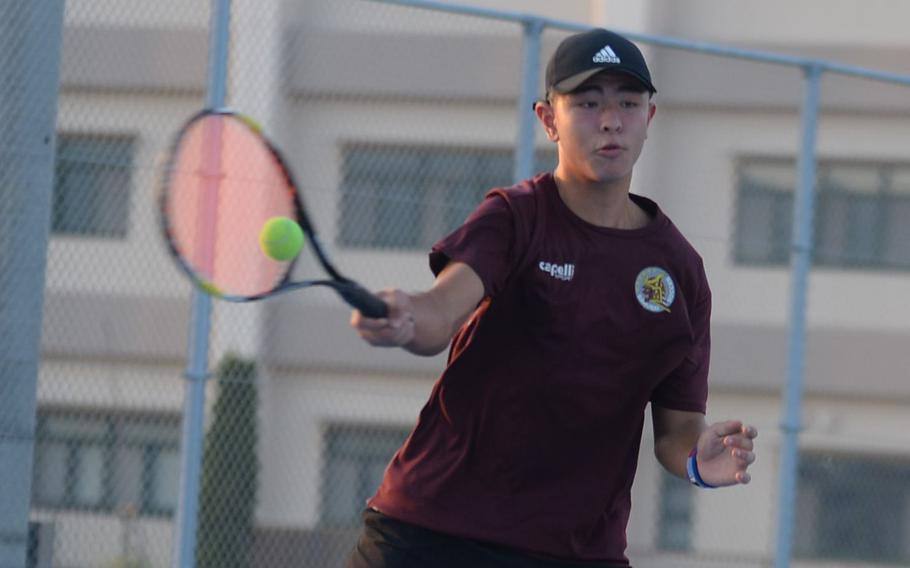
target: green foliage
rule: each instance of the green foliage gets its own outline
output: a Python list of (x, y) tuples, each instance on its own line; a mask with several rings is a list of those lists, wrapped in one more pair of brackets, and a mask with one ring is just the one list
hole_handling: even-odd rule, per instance
[(254, 519), (256, 503), (258, 466), (257, 453), (257, 399), (255, 363), (228, 354), (221, 362), (217, 373), (219, 384), (218, 395), (212, 411), (212, 420), (206, 435), (202, 472), (196, 564), (200, 568), (243, 568), (250, 565), (254, 534)]

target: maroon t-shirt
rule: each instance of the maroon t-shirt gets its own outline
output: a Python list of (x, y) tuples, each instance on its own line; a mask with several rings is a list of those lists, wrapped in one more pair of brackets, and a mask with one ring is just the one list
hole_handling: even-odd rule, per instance
[(646, 405), (705, 413), (709, 351), (710, 294), (701, 258), (654, 202), (634, 194), (632, 198), (653, 217), (642, 229), (620, 230), (593, 226), (572, 213), (560, 198), (552, 175), (544, 174), (516, 186), (492, 191), (462, 227), (435, 245), (429, 259), (436, 274), (451, 260), (466, 263), (482, 278), (485, 298), (453, 339), (447, 367), (438, 380), (412, 434), (387, 467), (383, 483), (369, 504), (389, 516), (445, 533), (481, 540), (552, 558), (627, 563), (625, 533)]

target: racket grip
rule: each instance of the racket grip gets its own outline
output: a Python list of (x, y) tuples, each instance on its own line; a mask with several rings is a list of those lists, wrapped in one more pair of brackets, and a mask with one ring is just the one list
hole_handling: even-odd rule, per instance
[(389, 312), (387, 304), (382, 300), (373, 294), (357, 284), (351, 283), (336, 288), (336, 290), (343, 299), (350, 305), (358, 310), (368, 318), (375, 319), (386, 318)]

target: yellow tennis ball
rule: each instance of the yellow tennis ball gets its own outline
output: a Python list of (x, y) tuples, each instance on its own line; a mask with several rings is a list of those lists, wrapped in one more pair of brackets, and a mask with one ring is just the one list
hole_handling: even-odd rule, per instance
[(278, 261), (287, 261), (292, 259), (299, 253), (303, 246), (304, 236), (302, 229), (295, 221), (287, 217), (271, 217), (263, 226), (259, 236), (260, 247), (267, 256)]

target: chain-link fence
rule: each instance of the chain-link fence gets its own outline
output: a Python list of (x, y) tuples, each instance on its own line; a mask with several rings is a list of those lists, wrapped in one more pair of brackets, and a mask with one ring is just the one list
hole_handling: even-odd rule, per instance
[(175, 275), (160, 246), (153, 203), (157, 157), (182, 118), (202, 105), (205, 81), (208, 9), (207, 3), (65, 2), (53, 196), (51, 211), (31, 498), (32, 508), (28, 566), (162, 567), (170, 563), (179, 465), (183, 387), (182, 366), (187, 346), (188, 288)]
[[(179, 539), (181, 441), (192, 293), (161, 244), (155, 200), (159, 158), (180, 124), (206, 103), (210, 8), (209, 1), (69, 0), (65, 6), (56, 145), (37, 395), (28, 566), (149, 568), (171, 565)], [(430, 245), (460, 223), (491, 187), (511, 184), (519, 120), (523, 28), (518, 23), (356, 0), (294, 2), (233, 0), (226, 104), (256, 117), (288, 155), (331, 254), (345, 273), (372, 288), (424, 289), (433, 282), (425, 256)], [(714, 292), (714, 352), (709, 420), (743, 417), (760, 427), (759, 459), (749, 487), (713, 492), (698, 491), (662, 472), (653, 457), (646, 427), (629, 528), (629, 557), (635, 566), (770, 566), (775, 552), (780, 403), (785, 368), (792, 222), (800, 133), (801, 76), (793, 69), (643, 44), (658, 86), (658, 111), (632, 189), (655, 198), (703, 255)], [(341, 567), (356, 535), (365, 499), (375, 491), (387, 462), (413, 426), (445, 359), (366, 347), (347, 326), (348, 311), (331, 292), (310, 291), (246, 305), (213, 304), (195, 565)], [(910, 565), (910, 449), (908, 445), (907, 270), (910, 265), (910, 168), (906, 88), (836, 77), (824, 83), (819, 151), (815, 265), (806, 362), (806, 390), (794, 547), (797, 563), (814, 566)], [(22, 201), (4, 199), (0, 206), (1, 285), (17, 274), (5, 246)], [(553, 168), (556, 149), (539, 132), (534, 141), (535, 172)], [(541, 35), (542, 63), (568, 30), (548, 26)], [(28, 315), (13, 316), (2, 297), (4, 344)], [(584, 2), (564, 4), (579, 22), (591, 17)], [(3, 136), (4, 157), (15, 161), (18, 140)], [(5, 384), (14, 367), (6, 349), (0, 367)], [(0, 56), (3, 67), (18, 56)]]

